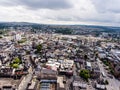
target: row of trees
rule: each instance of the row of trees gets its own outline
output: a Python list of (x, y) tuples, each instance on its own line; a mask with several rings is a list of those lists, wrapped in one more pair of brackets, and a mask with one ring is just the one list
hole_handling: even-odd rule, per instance
[(68, 34), (72, 34), (73, 32), (74, 31), (68, 28), (62, 28), (64, 29), (56, 30), (55, 33)]

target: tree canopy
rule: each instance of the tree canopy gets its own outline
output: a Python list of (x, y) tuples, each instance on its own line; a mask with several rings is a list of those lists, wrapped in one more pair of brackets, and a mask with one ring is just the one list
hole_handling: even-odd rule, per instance
[(80, 71), (80, 76), (83, 78), (88, 81), (88, 78), (90, 78), (90, 75), (89, 70), (84, 69)]
[(84, 57), (85, 60), (89, 59), (88, 58), (87, 54), (85, 54)]
[(19, 66), (21, 62), (21, 60), (17, 57), (16, 56), (13, 60), (13, 62), (9, 65), (14, 68), (19, 68)]
[(35, 52), (39, 53), (42, 49), (42, 45), (40, 44), (36, 46), (37, 51)]
[(11, 67), (15, 68), (19, 68), (19, 65), (17, 64), (13, 64), (13, 66)]
[(14, 64), (20, 64), (21, 62), (21, 60), (17, 57), (15, 57), (13, 61)]

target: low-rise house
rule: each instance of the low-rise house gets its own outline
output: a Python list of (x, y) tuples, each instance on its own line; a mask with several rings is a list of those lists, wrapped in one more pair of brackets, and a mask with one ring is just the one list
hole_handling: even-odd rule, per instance
[(97, 79), (95, 78), (99, 79), (101, 72), (100, 73), (100, 68), (96, 62), (93, 62), (92, 65), (91, 77), (95, 79)]
[(106, 86), (104, 85), (96, 84), (96, 89), (101, 90), (106, 90)]
[(20, 80), (19, 82), (19, 80), (15, 80), (11, 78), (1, 78), (0, 81), (0, 90), (16, 90), (18, 88)]
[(91, 62), (86, 62), (86, 69), (90, 70), (91, 71), (92, 71), (92, 67)]
[(115, 72), (114, 72), (116, 76), (120, 78), (120, 65), (118, 63), (114, 69)]
[(42, 70), (41, 68), (40, 76), (39, 78), (41, 83), (43, 81), (46, 80), (57, 80), (57, 72), (49, 69), (44, 68)]
[(59, 76), (57, 77), (57, 81), (58, 87), (57, 85), (57, 90), (65, 90), (66, 89), (65, 86), (64, 81), (66, 81), (64, 77), (65, 76)]
[(0, 76), (7, 77), (13, 76), (12, 75), (13, 69), (9, 67), (3, 66), (0, 68)]
[(72, 86), (73, 90), (78, 90), (79, 88), (84, 89), (86, 90), (87, 88), (87, 84), (83, 82), (80, 82), (81, 80), (79, 76), (74, 76), (73, 79)]
[(43, 68), (40, 73), (40, 76), (38, 78), (40, 81), (40, 86), (41, 84), (40, 89), (41, 90), (45, 89), (48, 90), (46, 89), (52, 90), (56, 90), (57, 88), (57, 72), (49, 69)]
[(69, 75), (73, 75), (73, 69), (74, 61), (72, 60), (64, 60), (63, 63), (62, 61), (59, 69), (59, 73), (61, 73)]

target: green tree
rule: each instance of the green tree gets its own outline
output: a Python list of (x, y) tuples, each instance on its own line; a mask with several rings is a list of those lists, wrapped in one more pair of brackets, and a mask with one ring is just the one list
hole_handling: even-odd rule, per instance
[(38, 54), (42, 49), (42, 45), (40, 44), (36, 46), (37, 52)]
[(109, 84), (108, 80), (105, 80), (105, 84), (108, 85)]
[(0, 40), (2, 37), (3, 36), (0, 36)]
[(13, 64), (13, 66), (11, 67), (15, 68), (19, 68), (19, 65), (17, 64)]
[(21, 60), (17, 57), (15, 57), (13, 61), (14, 64), (20, 64), (21, 62)]
[(88, 81), (88, 78), (90, 78), (90, 75), (89, 70), (84, 69), (80, 71), (80, 76), (83, 78)]

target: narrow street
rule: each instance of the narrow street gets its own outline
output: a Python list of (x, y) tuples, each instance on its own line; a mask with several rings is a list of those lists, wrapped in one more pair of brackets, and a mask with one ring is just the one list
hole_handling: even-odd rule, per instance
[(67, 90), (72, 90), (71, 87), (71, 85), (73, 81), (73, 77), (74, 76), (77, 76), (76, 67), (74, 63), (73, 72), (73, 76), (72, 75), (70, 78), (67, 78), (66, 89)]
[(24, 77), (20, 84), (18, 88), (18, 90), (26, 90), (28, 84), (32, 78), (33, 72), (31, 66), (28, 71), (29, 71), (29, 74)]
[[(118, 81), (118, 80), (114, 78), (112, 79), (107, 76), (107, 73), (103, 66), (103, 65), (99, 59), (97, 60), (99, 61), (97, 61), (100, 68), (100, 71), (105, 73), (105, 75), (104, 79), (107, 79), (109, 83), (109, 85), (106, 85), (107, 89), (108, 90), (120, 90), (120, 81)], [(101, 75), (101, 77), (102, 77), (102, 76)], [(119, 86), (118, 87), (118, 85), (119, 85)]]

